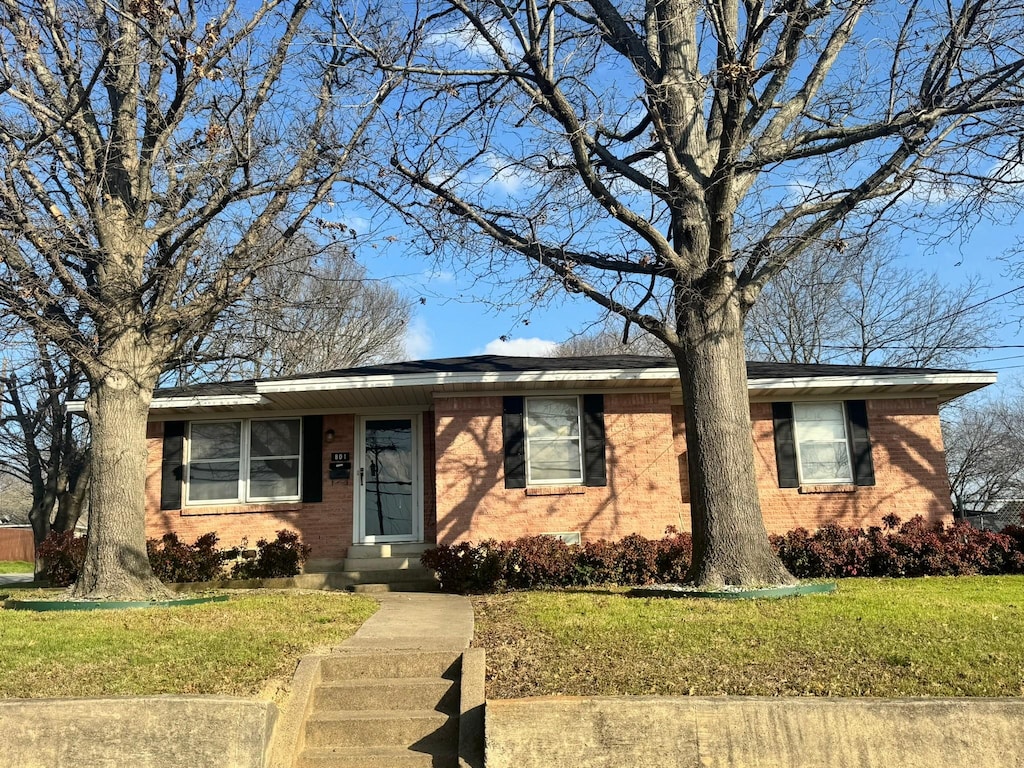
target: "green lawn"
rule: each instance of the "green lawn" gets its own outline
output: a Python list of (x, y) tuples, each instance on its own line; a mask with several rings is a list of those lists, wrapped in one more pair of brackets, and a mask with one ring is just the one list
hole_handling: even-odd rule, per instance
[(0, 561), (0, 574), (27, 573), (32, 573), (34, 569), (33, 563), (22, 561)]
[[(189, 607), (115, 611), (35, 613), (0, 609), (0, 698), (167, 694), (173, 693), (204, 694), (259, 695), (269, 681), (290, 676), (299, 657), (313, 647), (337, 644), (352, 634), (377, 608), (372, 599), (341, 593), (279, 593), (235, 595), (229, 602)], [(35, 593), (22, 592), (12, 595), (23, 598)]]
[(611, 591), (545, 592), (516, 593), (475, 598), (477, 643), (486, 648), (488, 669), (487, 696), (497, 699), (541, 695), (688, 695), (884, 696), (1024, 696), (1024, 577), (893, 579), (843, 579), (836, 594), (769, 601), (717, 601), (631, 598)]

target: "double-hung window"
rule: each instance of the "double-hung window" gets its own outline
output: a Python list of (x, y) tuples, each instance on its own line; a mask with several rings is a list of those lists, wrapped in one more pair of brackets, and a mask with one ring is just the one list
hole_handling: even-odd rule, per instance
[(826, 402), (822, 403), (793, 403), (793, 424), (800, 483), (809, 484), (844, 484), (854, 482), (845, 409), (843, 402)]
[(226, 421), (191, 422), (188, 429), (187, 490), (187, 503), (198, 504), (296, 500), (300, 498), (301, 419), (246, 419)]
[(583, 483), (582, 447), (579, 397), (529, 397), (525, 399), (525, 424), (527, 484), (532, 485), (578, 484)]

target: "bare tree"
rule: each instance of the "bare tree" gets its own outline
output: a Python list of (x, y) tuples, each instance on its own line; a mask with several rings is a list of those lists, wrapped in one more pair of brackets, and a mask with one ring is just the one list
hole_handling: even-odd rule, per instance
[(312, 237), (303, 236), (280, 248), (275, 245), (278, 260), (256, 277), (247, 295), (225, 312), (204, 338), (197, 338), (172, 372), (180, 384), (197, 379), (261, 378), (352, 367), (396, 360), (405, 355), (404, 340), (411, 313), (411, 302), (390, 284), (371, 279), (347, 247), (334, 241), (322, 246)]
[(328, 198), (387, 88), (387, 78), (360, 71), (346, 59), (331, 18), (309, 0), (263, 0), (237, 14), (233, 1), (172, 5), (154, 0), (7, 1), (0, 18), (0, 304), (81, 366), (90, 387), (85, 409), (91, 425), (93, 473), (86, 561), (72, 594), (82, 597), (136, 599), (164, 593), (149, 567), (144, 534), (145, 428), (152, 390), (162, 371), (193, 338), (204, 335), (221, 311), (242, 296), (271, 257), (259, 244), (275, 237), (287, 243)]
[(927, 367), (959, 365), (970, 359), (979, 348), (987, 344), (1002, 321), (984, 296), (980, 282), (974, 278), (955, 288), (944, 285), (936, 273), (904, 267), (895, 249), (873, 238), (835, 248), (840, 244), (812, 247), (795, 260), (766, 287), (746, 318), (747, 347), (754, 358), (796, 363), (831, 363)]
[(1024, 499), (1024, 397), (1019, 395), (998, 399), (982, 398), (961, 403), (943, 413), (943, 428), (954, 509), (960, 517), (970, 512), (989, 512), (1008, 499)]
[(554, 356), (565, 357), (607, 355), (625, 355), (670, 356), (669, 350), (655, 337), (643, 331), (630, 333), (629, 328), (622, 328), (622, 323), (617, 323), (613, 317), (606, 317), (601, 324), (573, 336), (557, 345)]
[[(374, 58), (381, 71), (403, 75), (404, 88), (390, 107), (392, 142), (384, 152), (401, 184), (384, 191), (375, 177), (371, 188), (420, 227), (441, 254), (464, 259), (478, 272), (498, 272), (507, 291), (525, 298), (553, 288), (584, 296), (662, 340), (677, 360), (683, 392), (695, 558), (688, 579), (706, 585), (791, 582), (768, 544), (758, 501), (745, 379), (743, 319), (766, 285), (812, 243), (881, 216), (922, 223), (921, 212), (954, 225), (975, 214), (998, 215), (1008, 186), (1019, 180), (1024, 70), (1024, 5), (990, 0), (893, 4), (878, 0), (763, 2), (668, 0), (422, 0), (404, 35), (407, 45), (395, 45), (396, 12), (382, 35), (369, 24), (348, 21), (355, 43)], [(514, 263), (523, 264), (543, 283), (537, 290), (512, 279)]]
[[(74, 529), (82, 513), (91, 475), (86, 425), (72, 418), (66, 409), (66, 401), (82, 395), (85, 378), (78, 364), (29, 331), (11, 329), (4, 341), (3, 374), (0, 378), (0, 473), (23, 483), (30, 491), (29, 518), (37, 548), (53, 529), (62, 532)], [(37, 562), (37, 572), (41, 571), (41, 563)]]

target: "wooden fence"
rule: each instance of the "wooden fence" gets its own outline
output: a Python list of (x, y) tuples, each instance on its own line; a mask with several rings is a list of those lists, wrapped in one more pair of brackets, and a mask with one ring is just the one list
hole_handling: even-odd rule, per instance
[(32, 528), (0, 528), (0, 561), (21, 561), (34, 562), (34, 542)]

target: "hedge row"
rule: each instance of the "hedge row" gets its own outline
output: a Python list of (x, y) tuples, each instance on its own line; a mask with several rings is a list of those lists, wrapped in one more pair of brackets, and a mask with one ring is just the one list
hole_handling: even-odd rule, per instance
[[(884, 517), (884, 526), (865, 529), (828, 525), (812, 533), (802, 528), (769, 538), (786, 567), (798, 578), (891, 577), (1024, 573), (1024, 526), (1010, 526), (1000, 533), (980, 531), (961, 521), (947, 527), (942, 523), (928, 523), (918, 516), (905, 523), (895, 515)], [(443, 590), (460, 593), (547, 587), (576, 587), (600, 584), (636, 585), (679, 582), (683, 579), (692, 557), (692, 538), (670, 527), (665, 538), (654, 540), (633, 534), (615, 542), (601, 540), (572, 546), (550, 536), (525, 537), (512, 541), (488, 541), (441, 546), (424, 552), (421, 563), (436, 572)]]
[[(218, 537), (214, 532), (199, 537), (193, 544), (184, 543), (173, 533), (166, 534), (160, 539), (147, 540), (147, 550), (154, 573), (160, 580), (168, 583), (210, 581), (223, 578), (242, 579), (287, 577), (297, 575), (311, 548), (301, 543), (296, 532), (281, 530), (274, 541), (258, 540), (256, 550), (249, 550), (244, 546), (228, 549), (217, 549)], [(45, 564), (45, 578), (54, 586), (69, 586), (77, 580), (86, 552), (86, 538), (67, 533), (53, 533), (40, 545), (38, 554)]]

